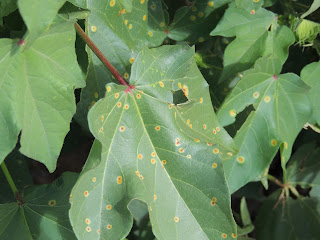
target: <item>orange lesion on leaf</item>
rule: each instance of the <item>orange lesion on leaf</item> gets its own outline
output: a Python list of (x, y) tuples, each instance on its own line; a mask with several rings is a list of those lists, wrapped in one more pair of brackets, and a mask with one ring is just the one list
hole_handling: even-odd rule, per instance
[(155, 129), (156, 131), (160, 131), (160, 126), (156, 126)]
[(107, 205), (106, 208), (107, 210), (111, 210), (112, 209), (112, 205)]
[(155, 159), (153, 158), (151, 158), (151, 163), (154, 164), (155, 164)]
[(234, 233), (231, 234), (232, 238), (236, 238), (238, 236)]
[(119, 127), (120, 132), (124, 132), (125, 131), (125, 127), (124, 126), (120, 126), (120, 129)]
[(214, 169), (217, 168), (217, 163), (213, 163), (212, 166)]
[(84, 193), (84, 195), (86, 198), (89, 194), (90, 193), (86, 190)]
[(179, 217), (174, 217), (174, 221), (177, 222), (179, 222)]
[(183, 85), (182, 90), (185, 96), (188, 98), (189, 92), (188, 87), (185, 85)]
[(271, 141), (271, 145), (274, 146), (278, 145), (277, 144), (277, 140), (276, 139), (272, 139)]
[(214, 155), (215, 154), (219, 153), (219, 149), (215, 148), (213, 151)]
[(92, 180), (94, 182), (96, 182), (96, 177), (93, 177)]
[(151, 154), (152, 157), (155, 157), (156, 155), (155, 151), (154, 153), (153, 151)]
[(55, 206), (56, 204), (56, 200), (50, 200), (48, 203), (49, 206)]
[(119, 98), (119, 93), (115, 93), (115, 97), (116, 99)]
[(112, 229), (112, 225), (108, 224), (107, 227), (107, 229), (110, 229), (108, 230)]
[(179, 148), (178, 152), (179, 150), (179, 153), (183, 153), (184, 151), (184, 149), (183, 148)]
[(215, 129), (213, 129), (213, 134), (216, 135), (216, 133), (217, 133)]
[(222, 238), (225, 238), (223, 239), (227, 238), (227, 234), (225, 233), (223, 233), (222, 236)]
[(164, 87), (164, 84), (161, 80), (159, 83), (160, 87)]
[(86, 218), (85, 221), (86, 224), (90, 224), (91, 220), (90, 222), (90, 219)]
[(238, 158), (237, 156), (237, 161), (240, 163), (244, 163), (245, 161), (244, 157), (243, 156), (239, 156)]
[(203, 129), (206, 130), (207, 128), (206, 124), (203, 124)]
[(216, 127), (216, 131), (219, 132), (220, 132), (220, 128), (218, 127)]
[(87, 232), (91, 232), (91, 228), (88, 226), (87, 225), (86, 230)]
[(200, 140), (195, 138), (194, 139), (195, 142), (200, 142)]
[(122, 176), (118, 176), (117, 179), (117, 184), (122, 184)]
[(138, 159), (141, 160), (142, 160), (143, 156), (142, 154), (138, 154)]
[(162, 160), (162, 164), (166, 165), (165, 164), (167, 163), (166, 160)]

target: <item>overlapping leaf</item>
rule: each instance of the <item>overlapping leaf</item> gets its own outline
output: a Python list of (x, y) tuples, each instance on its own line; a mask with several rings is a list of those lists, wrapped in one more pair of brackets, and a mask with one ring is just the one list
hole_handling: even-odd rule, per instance
[[(226, 158), (235, 153), (232, 140), (218, 122), (213, 111), (207, 85), (196, 66), (193, 56), (194, 50), (183, 46), (166, 46), (155, 49), (141, 51), (133, 65), (130, 83), (136, 87), (130, 91), (126, 86), (107, 84), (105, 98), (96, 103), (89, 113), (89, 122), (92, 133), (102, 144), (102, 152), (101, 161), (98, 166), (88, 163), (90, 167), (80, 178), (72, 192), (70, 218), (78, 239), (122, 239), (128, 234), (132, 225), (132, 217), (127, 207), (128, 203), (135, 198), (147, 203), (154, 233), (158, 239), (219, 239), (223, 237), (232, 240), (236, 232), (230, 209), (230, 197), (225, 180), (221, 158)], [(172, 92), (182, 89), (189, 100), (185, 104), (176, 105), (172, 104)]]
[(311, 89), (309, 93), (309, 97), (312, 103), (312, 105), (313, 113), (311, 119), (308, 121), (312, 124), (316, 122), (320, 125), (320, 73), (320, 60), (319, 62), (315, 62), (305, 66), (301, 72), (301, 79), (307, 84), (311, 87)]
[[(131, 66), (137, 56), (138, 52), (144, 47), (148, 45), (153, 46), (161, 44), (165, 37), (164, 35), (154, 34), (153, 30), (148, 29), (148, 1), (142, 0), (132, 2), (132, 11), (128, 12), (118, 1), (112, 0), (90, 1), (85, 3), (79, 0), (77, 1), (70, 1), (80, 6), (89, 9), (91, 13), (86, 22), (86, 31), (88, 35), (101, 51), (119, 72), (123, 76), (128, 80)], [(114, 81), (110, 73), (96, 56), (92, 52), (88, 50), (89, 60), (89, 65), (87, 75), (87, 86), (83, 90), (81, 96), (81, 100), (78, 106), (76, 117), (82, 126), (86, 126), (88, 109), (100, 98), (104, 96), (105, 88), (105, 84)]]
[(6, 240), (13, 239), (44, 239), (51, 240), (76, 239), (71, 227), (67, 213), (70, 206), (68, 202), (70, 192), (77, 178), (77, 174), (68, 173), (56, 181), (52, 184), (33, 187), (26, 189), (23, 197), (24, 203), (20, 206), (18, 202), (14, 202), (6, 204), (0, 204), (0, 239)]
[[(238, 6), (234, 3), (230, 5), (221, 21), (215, 29), (211, 33), (212, 36), (222, 35), (220, 36), (231, 37), (236, 36), (236, 39), (229, 44), (225, 51), (224, 58), (224, 69), (220, 81), (222, 81), (242, 71), (249, 69), (259, 57), (271, 55), (275, 58), (279, 58), (283, 64), (288, 56), (288, 49), (290, 45), (294, 43), (295, 39), (291, 30), (285, 26), (278, 26), (276, 15), (267, 10), (260, 7), (261, 3), (250, 0), (245, 0), (241, 1), (238, 1)], [(258, 7), (250, 6), (255, 3)]]
[(0, 79), (0, 137), (2, 140), (0, 143), (0, 162), (4, 159), (9, 152), (13, 149), (17, 141), (20, 130), (22, 130), (21, 139), (20, 138), (21, 147), (20, 151), (27, 156), (42, 162), (46, 165), (49, 171), (53, 171), (56, 165), (56, 161), (63, 143), (64, 138), (69, 130), (69, 125), (72, 117), (75, 111), (75, 100), (73, 91), (75, 87), (82, 87), (84, 84), (74, 51), (75, 33), (73, 22), (67, 22), (57, 19), (55, 24), (38, 38), (27, 50), (22, 48), (23, 44), (17, 40), (5, 39), (0, 39), (0, 70), (1, 74)]
[(318, 213), (314, 211), (319, 203), (314, 198), (302, 197), (295, 200), (290, 197), (285, 201), (277, 202), (281, 191), (276, 191), (265, 200), (258, 214), (256, 221), (256, 227), (257, 239), (267, 240), (271, 239), (278, 240), (305, 239), (316, 239), (319, 232), (320, 217)]
[(17, 0), (3, 0), (1, 1), (0, 2), (0, 26), (2, 26), (3, 22), (2, 16), (3, 17), (9, 15), (9, 14), (17, 9)]
[(210, 14), (215, 11), (221, 7), (231, 2), (231, 0), (220, 0), (216, 1), (208, 0), (195, 0), (190, 6), (186, 6), (179, 9), (176, 12), (172, 23), (169, 28), (169, 37), (174, 40), (181, 41), (198, 42), (202, 42), (208, 38), (210, 32), (210, 28), (213, 28), (215, 23), (218, 23), (220, 16), (219, 14)]
[(221, 123), (225, 126), (234, 122), (237, 114), (245, 109), (246, 106), (253, 105), (255, 111), (251, 112), (249, 116), (238, 132), (234, 139), (240, 150), (238, 154), (231, 159), (224, 162), (228, 183), (232, 193), (239, 188), (256, 177), (268, 167), (279, 147), (282, 143), (282, 167), (287, 162), (290, 156), (293, 142), (303, 126), (308, 120), (311, 113), (310, 102), (307, 95), (309, 88), (297, 75), (291, 73), (279, 75), (282, 66), (279, 59), (262, 58), (257, 61), (253, 70), (247, 71), (242, 78), (234, 88), (223, 104), (218, 113), (218, 117)]

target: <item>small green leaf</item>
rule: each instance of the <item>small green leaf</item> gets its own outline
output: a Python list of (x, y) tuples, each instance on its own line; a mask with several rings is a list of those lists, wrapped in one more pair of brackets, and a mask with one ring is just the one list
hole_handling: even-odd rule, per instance
[(314, 0), (309, 10), (302, 15), (301, 18), (305, 18), (306, 17), (315, 11), (320, 7), (320, 0)]
[(281, 200), (277, 203), (280, 192), (280, 189), (271, 195), (265, 200), (258, 213), (256, 221), (256, 234), (257, 239), (266, 240), (280, 240), (303, 239), (316, 239), (319, 234), (320, 216), (314, 210), (318, 204), (316, 200), (317, 199), (305, 197), (299, 198), (295, 200), (290, 197), (286, 200)]
[(246, 200), (244, 197), (241, 199), (240, 206), (240, 210), (241, 218), (243, 226), (247, 226), (252, 224), (252, 223), (249, 211), (247, 207)]
[(242, 111), (248, 106), (252, 104), (255, 110), (251, 112), (247, 119), (235, 136), (235, 142), (240, 148), (239, 154), (224, 162), (228, 182), (231, 192), (233, 192), (250, 181), (254, 179), (268, 167), (282, 143), (282, 167), (287, 162), (291, 154), (292, 145), (297, 135), (309, 118), (311, 113), (310, 102), (307, 95), (309, 88), (297, 75), (290, 73), (279, 75), (281, 68), (281, 63), (279, 59), (261, 58), (256, 63), (254, 69), (247, 71), (225, 100), (218, 113), (218, 117), (223, 126), (229, 125), (235, 121), (236, 114)]
[(20, 204), (16, 202), (5, 204), (0, 204), (0, 239), (46, 239), (51, 240), (76, 239), (71, 227), (68, 216), (69, 203), (68, 202), (71, 189), (77, 178), (77, 174), (71, 173), (67, 173), (52, 184), (46, 185), (36, 186), (26, 189), (23, 195), (24, 204)]
[[(55, 18), (58, 11), (63, 5), (66, 0), (53, 0), (55, 1), (49, 0), (19, 0), (18, 3), (19, 10), (28, 28), (29, 32), (28, 37), (26, 41), (26, 48), (30, 47), (33, 43), (41, 34), (49, 29), (49, 27)], [(37, 14), (34, 13), (37, 12)]]
[[(219, 81), (222, 81), (238, 73), (251, 67), (259, 57), (270, 55), (275, 58), (279, 58), (283, 64), (288, 56), (288, 47), (296, 41), (291, 30), (285, 26), (278, 26), (276, 16), (271, 12), (265, 9), (258, 7), (249, 11), (247, 8), (238, 8), (235, 4), (231, 4), (224, 16), (216, 28), (211, 33), (212, 36), (221, 35), (227, 37), (231, 37), (236, 36), (236, 39), (229, 44), (225, 51), (224, 60), (224, 69), (221, 77)], [(252, 0), (243, 0), (241, 6), (248, 4), (253, 4)]]
[(70, 127), (70, 122), (75, 111), (75, 105), (74, 88), (83, 87), (84, 84), (74, 51), (75, 33), (73, 22), (63, 22), (61, 19), (61, 23), (57, 23), (51, 26), (51, 28), (40, 36), (28, 49), (23, 49), (23, 40), (0, 39), (0, 61), (2, 61), (0, 68), (0, 112), (2, 117), (0, 119), (0, 137), (6, 141), (1, 141), (0, 146), (0, 163), (4, 159), (9, 152), (13, 149), (16, 143), (20, 130), (22, 130), (20, 141), (21, 145), (20, 151), (27, 156), (44, 163), (51, 172), (56, 168), (56, 161), (60, 152), (64, 138)]
[(313, 123), (317, 122), (320, 126), (320, 93), (319, 95), (320, 89), (320, 60), (319, 62), (315, 62), (308, 65), (303, 68), (300, 75), (302, 80), (311, 87), (311, 89), (309, 93), (309, 97), (312, 103), (312, 107), (313, 113), (309, 122), (313, 124)]
[[(72, 193), (70, 218), (78, 239), (98, 239), (102, 238), (121, 239), (127, 236), (132, 226), (132, 217), (127, 207), (130, 201), (135, 198), (147, 203), (154, 234), (159, 239), (216, 239), (224, 237), (232, 239), (237, 230), (230, 209), (230, 197), (226, 183), (221, 158), (227, 159), (229, 154), (235, 153), (232, 140), (217, 121), (211, 103), (207, 84), (201, 75), (193, 58), (194, 48), (179, 46), (165, 46), (150, 50), (146, 49), (141, 52), (134, 63), (129, 82), (135, 89), (107, 83), (105, 97), (95, 104), (90, 111), (88, 116), (91, 132), (102, 144), (101, 162), (97, 167), (88, 171), (81, 176)], [(172, 92), (181, 88), (189, 100), (185, 103), (174, 106)], [(92, 219), (91, 231), (86, 231), (85, 218)], [(201, 120), (195, 116), (202, 116)]]

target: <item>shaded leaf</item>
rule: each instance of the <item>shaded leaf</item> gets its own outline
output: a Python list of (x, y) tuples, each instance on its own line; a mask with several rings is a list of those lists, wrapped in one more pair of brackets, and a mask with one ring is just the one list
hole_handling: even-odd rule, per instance
[(1, 27), (3, 23), (3, 19), (2, 18), (8, 15), (17, 9), (17, 0), (1, 0), (0, 3), (0, 25)]
[(309, 97), (311, 101), (313, 113), (309, 122), (313, 124), (313, 123), (317, 122), (320, 126), (320, 93), (319, 95), (320, 89), (320, 60), (319, 62), (315, 62), (308, 65), (303, 68), (301, 72), (301, 79), (307, 84), (311, 87), (311, 89), (309, 93)]
[(0, 204), (0, 238), (5, 240), (8, 239), (46, 239), (51, 240), (76, 239), (71, 227), (68, 216), (68, 210), (70, 206), (68, 202), (70, 191), (77, 178), (77, 174), (71, 173), (66, 173), (64, 176), (55, 181), (53, 184), (47, 185), (36, 186), (26, 189), (23, 196), (24, 204), (20, 206), (19, 203), (15, 202), (6, 204)]
[(258, 4), (259, 7), (261, 3), (255, 3), (251, 0), (244, 0), (239, 8), (235, 4), (231, 4), (224, 16), (218, 25), (211, 33), (212, 36), (222, 35), (220, 36), (231, 37), (236, 36), (236, 39), (231, 42), (226, 48), (224, 56), (224, 69), (221, 77), (219, 81), (222, 81), (238, 73), (251, 67), (259, 57), (270, 55), (275, 58), (279, 58), (283, 64), (288, 56), (288, 49), (290, 45), (294, 43), (295, 39), (291, 30), (285, 26), (278, 26), (277, 19), (273, 13), (262, 8), (258, 7), (249, 11), (246, 6), (250, 4)]
[(245, 107), (252, 104), (255, 110), (251, 112), (247, 119), (235, 136), (234, 141), (240, 148), (239, 154), (224, 162), (228, 182), (231, 192), (233, 192), (245, 184), (254, 179), (268, 167), (282, 143), (282, 167), (287, 162), (290, 156), (293, 142), (300, 131), (309, 118), (311, 113), (310, 102), (307, 95), (309, 88), (297, 75), (290, 73), (279, 75), (281, 68), (281, 64), (279, 59), (262, 58), (256, 62), (254, 69), (247, 71), (224, 102), (218, 113), (218, 117), (223, 126), (233, 123), (237, 114), (245, 109)]
[(22, 49), (23, 41), (4, 39), (0, 39), (0, 72), (2, 73), (0, 77), (0, 137), (5, 140), (0, 142), (0, 161), (2, 161), (5, 157), (15, 146), (19, 132), (22, 130), (21, 139), (20, 138), (21, 147), (20, 151), (25, 155), (44, 163), (51, 172), (55, 169), (56, 161), (63, 143), (63, 139), (69, 130), (69, 125), (75, 110), (74, 87), (83, 87), (84, 84), (74, 51), (75, 33), (73, 22), (63, 22), (54, 24), (51, 28), (40, 36), (29, 49)]
[(315, 199), (306, 197), (297, 199), (295, 200), (289, 197), (286, 201), (281, 201), (277, 206), (276, 203), (280, 193), (280, 189), (268, 197), (264, 202), (259, 211), (256, 221), (256, 238), (262, 240), (266, 239), (271, 240), (269, 239), (279, 240), (304, 239), (317, 240), (320, 232), (319, 227), (320, 221), (320, 217), (314, 210), (317, 203)]
[[(26, 41), (26, 48), (30, 47), (37, 38), (44, 32), (48, 30), (49, 26), (54, 20), (59, 9), (62, 7), (66, 0), (54, 0), (56, 1), (48, 0), (19, 0), (18, 3), (19, 10), (28, 28), (29, 32), (28, 37)], [(37, 12), (37, 14), (34, 13)]]
[[(158, 239), (215, 239), (223, 237), (230, 239), (237, 232), (230, 210), (230, 197), (225, 180), (221, 158), (228, 158), (228, 152), (235, 153), (231, 139), (217, 121), (210, 100), (207, 84), (200, 73), (193, 58), (194, 49), (183, 46), (165, 46), (150, 50), (145, 49), (138, 56), (133, 66), (129, 84), (136, 86), (131, 91), (124, 86), (107, 84), (105, 97), (92, 107), (89, 113), (89, 122), (92, 133), (102, 144), (102, 152), (101, 163), (95, 168), (83, 174), (74, 188), (72, 194), (70, 216), (73, 227), (79, 239), (97, 239), (101, 238), (122, 239), (129, 233), (132, 225), (132, 217), (127, 208), (128, 203), (135, 198), (147, 203), (154, 233)], [(172, 104), (172, 92), (176, 90), (183, 89), (189, 101), (179, 105)], [(83, 220), (87, 218), (91, 219), (90, 230)], [(196, 120), (195, 116), (203, 116)]]
[(317, 10), (320, 6), (320, 0), (314, 0), (311, 6), (310, 5), (310, 9), (301, 16), (301, 18), (304, 18), (312, 13)]

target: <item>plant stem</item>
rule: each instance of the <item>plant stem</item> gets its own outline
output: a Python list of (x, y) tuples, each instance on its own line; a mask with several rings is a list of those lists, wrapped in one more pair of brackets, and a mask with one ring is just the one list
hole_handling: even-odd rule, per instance
[(273, 182), (277, 185), (281, 187), (282, 189), (284, 186), (284, 184), (279, 180), (273, 176), (269, 174), (267, 176), (268, 180), (272, 181)]
[(1, 168), (10, 186), (12, 191), (14, 194), (14, 195), (21, 204), (22, 202), (22, 197), (21, 197), (15, 184), (14, 183), (14, 182), (7, 167), (6, 166), (4, 160), (1, 165)]
[(84, 41), (95, 54), (101, 61), (110, 71), (120, 84), (124, 85), (129, 86), (128, 82), (122, 77), (119, 73), (107, 59), (94, 43), (91, 40), (82, 29), (78, 23), (76, 21), (75, 24), (75, 28), (77, 32)]

